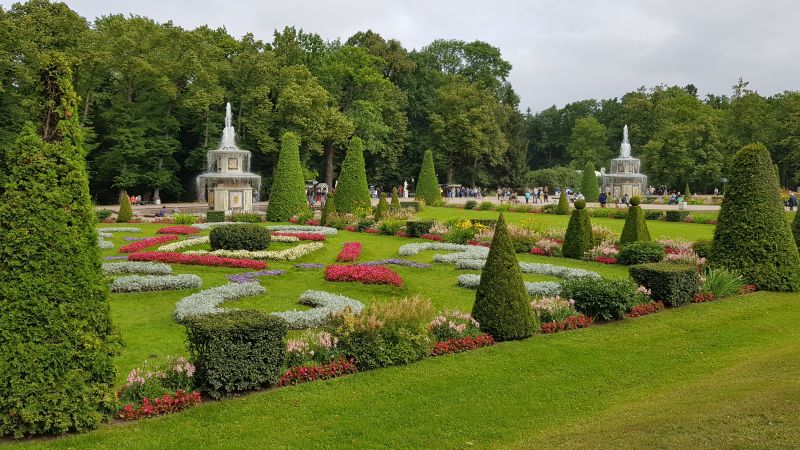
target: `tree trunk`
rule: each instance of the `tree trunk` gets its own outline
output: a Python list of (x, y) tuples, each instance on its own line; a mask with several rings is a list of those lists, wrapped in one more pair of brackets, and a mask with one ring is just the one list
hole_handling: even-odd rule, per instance
[(209, 112), (207, 108), (204, 112), (205, 127), (204, 132), (204, 140), (203, 149), (208, 148), (209, 132)]
[(325, 181), (328, 186), (329, 191), (330, 190), (334, 189), (333, 179), (334, 173), (334, 156), (335, 150), (333, 141), (326, 142), (327, 165), (326, 163), (326, 177)]
[(448, 167), (447, 182), (448, 185), (453, 183), (454, 171), (454, 162), (452, 158), (449, 161)]
[[(154, 201), (159, 200), (160, 202), (160, 189), (159, 187), (155, 187), (153, 197)], [(158, 162), (158, 168), (159, 172), (161, 171), (163, 163), (163, 159), (160, 158)]]
[(478, 162), (477, 158), (476, 157), (473, 161), (473, 169), (470, 174), (470, 177), (471, 187), (474, 188), (476, 187), (476, 179), (475, 175), (477, 170)]

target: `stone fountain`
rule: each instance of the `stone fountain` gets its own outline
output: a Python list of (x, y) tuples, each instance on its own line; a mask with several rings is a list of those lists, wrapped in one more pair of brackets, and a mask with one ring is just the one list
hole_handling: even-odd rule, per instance
[(258, 194), (261, 184), (261, 176), (250, 172), (250, 162), (251, 152), (237, 148), (235, 141), (235, 131), (232, 125), (232, 115), (231, 104), (227, 103), (226, 108), (225, 123), (220, 148), (207, 152), (207, 171), (197, 177), (196, 182), (199, 201), (203, 202), (207, 199), (210, 210), (235, 211), (252, 211), (254, 192)]
[(623, 141), (620, 146), (620, 157), (611, 160), (610, 172), (602, 174), (603, 191), (613, 198), (619, 198), (626, 194), (629, 197), (642, 195), (646, 188), (647, 182), (647, 176), (641, 173), (641, 160), (631, 156), (631, 146), (629, 142), (627, 125), (625, 125), (623, 131)]

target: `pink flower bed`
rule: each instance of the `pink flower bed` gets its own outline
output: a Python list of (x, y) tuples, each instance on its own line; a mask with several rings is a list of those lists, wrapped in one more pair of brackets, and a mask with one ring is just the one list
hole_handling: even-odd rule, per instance
[(326, 268), (325, 275), (326, 281), (345, 282), (359, 282), (365, 284), (387, 284), (397, 286), (402, 286), (403, 281), (397, 273), (390, 269), (384, 266), (339, 265), (330, 265)]
[(358, 372), (357, 368), (353, 360), (341, 359), (322, 365), (292, 367), (283, 374), (278, 382), (278, 386), (296, 385), (301, 383), (334, 378), (341, 376)]
[(180, 226), (172, 226), (160, 228), (156, 233), (159, 234), (163, 234), (186, 235), (195, 234), (201, 231), (197, 228), (189, 226)]
[(444, 237), (437, 234), (427, 233), (420, 236), (423, 239), (434, 241), (443, 241)]
[(123, 253), (132, 253), (137, 252), (143, 249), (154, 246), (177, 240), (180, 238), (176, 235), (163, 235), (134, 242), (121, 247), (119, 251)]
[(226, 258), (213, 255), (190, 255), (181, 253), (169, 252), (142, 252), (140, 253), (135, 253), (129, 256), (129, 261), (155, 261), (169, 263), (192, 265), (215, 266), (241, 268), (246, 268), (258, 270), (267, 268), (267, 262), (249, 259)]
[(361, 255), (362, 249), (362, 244), (359, 242), (349, 242), (344, 244), (343, 248), (336, 258), (337, 261), (342, 262), (352, 262), (356, 260)]
[(273, 232), (272, 235), (275, 236), (287, 236), (296, 237), (300, 240), (309, 241), (325, 241), (326, 237), (324, 234), (318, 233), (291, 232)]

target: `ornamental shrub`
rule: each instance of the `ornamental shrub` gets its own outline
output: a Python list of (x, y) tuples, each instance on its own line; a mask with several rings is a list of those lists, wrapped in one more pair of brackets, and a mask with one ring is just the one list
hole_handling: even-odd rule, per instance
[(231, 214), (229, 221), (233, 222), (246, 223), (258, 223), (262, 222), (263, 217), (259, 213), (253, 212), (239, 212)]
[(132, 208), (129, 197), (126, 192), (123, 192), (121, 199), (117, 220), (118, 223), (126, 223), (131, 220), (133, 215)]
[(651, 298), (661, 301), (670, 306), (678, 306), (691, 301), (699, 285), (699, 275), (695, 266), (661, 262), (637, 265), (629, 267), (629, 272), (633, 280), (651, 291)]
[(664, 212), (660, 211), (646, 210), (644, 213), (645, 220), (659, 220), (664, 216)]
[(622, 245), (617, 256), (619, 263), (625, 265), (631, 265), (656, 262), (661, 261), (665, 256), (665, 250), (659, 243), (647, 241), (636, 241)]
[(464, 208), (470, 210), (475, 208), (478, 206), (478, 202), (476, 200), (470, 199), (471, 200), (467, 200), (464, 205)]
[(94, 209), (89, 195), (82, 130), (77, 113), (77, 97), (72, 86), (72, 74), (67, 63), (59, 56), (53, 56), (41, 72), (42, 124), (25, 124), (14, 145), (4, 149), (7, 163), (0, 203), (0, 313), (0, 436), (12, 435), (16, 437), (37, 434), (57, 434), (94, 428), (113, 410), (115, 370), (111, 360), (116, 346), (109, 312), (107, 283), (101, 271)]
[(217, 210), (218, 211), (211, 210), (206, 212), (206, 219), (208, 223), (225, 222), (225, 211)]
[(574, 300), (574, 306), (577, 311), (596, 320), (608, 321), (622, 318), (627, 311), (636, 303), (636, 285), (629, 279), (620, 279), (610, 280), (585, 277), (571, 277), (562, 282), (560, 297)]
[(491, 335), (495, 340), (502, 341), (528, 338), (538, 327), (538, 323), (529, 306), (530, 299), (525, 287), (511, 240), (508, 233), (503, 214), (501, 213), (497, 223), (486, 263), (482, 271), (480, 283), (477, 289), (475, 302), (472, 312), (473, 317), (480, 323), (481, 330)]
[(570, 214), (570, 209), (569, 202), (567, 196), (566, 190), (562, 188), (558, 203), (555, 209), (555, 213), (559, 215), (566, 215)]
[(683, 210), (670, 210), (665, 212), (665, 217), (666, 221), (675, 222), (680, 222), (684, 221), (689, 214), (689, 211)]
[(300, 158), (300, 137), (293, 132), (287, 132), (282, 135), (281, 149), (274, 173), (274, 178), (270, 193), (266, 217), (268, 221), (284, 222), (297, 215), (307, 214), (309, 210), (303, 173)]
[(647, 242), (651, 239), (643, 211), (639, 205), (639, 198), (635, 196), (631, 198), (631, 203), (629, 207), (621, 235), (620, 240), (620, 244), (625, 244), (642, 241)]
[(416, 188), (416, 199), (422, 200), (428, 205), (437, 206), (443, 203), (438, 183), (438, 179), (434, 168), (433, 155), (431, 150), (425, 150)]
[(373, 216), (375, 221), (379, 221), (388, 210), (389, 208), (388, 204), (386, 200), (386, 194), (382, 192), (380, 195), (379, 202), (375, 207), (373, 211)]
[(792, 230), (796, 244), (796, 245), (800, 251), (800, 210), (795, 215), (792, 225)]
[(325, 201), (325, 204), (321, 214), (320, 225), (327, 226), (327, 222), (330, 215), (336, 212), (335, 205), (334, 192), (332, 191), (327, 194)]
[(286, 345), (285, 340), (288, 328), (286, 322), (278, 317), (254, 310), (234, 310), (216, 314), (192, 316), (184, 320), (187, 331), (187, 344), (190, 358), (196, 369), (194, 376), (196, 387), (211, 397), (216, 399), (236, 392), (250, 390), (270, 386), (276, 383), (280, 377)]
[(385, 219), (379, 222), (378, 227), (379, 233), (383, 235), (394, 236), (400, 231), (404, 231), (405, 227), (405, 221), (401, 219)]
[(395, 210), (399, 210), (401, 208), (400, 199), (398, 194), (398, 190), (395, 186), (392, 190), (391, 199), (391, 208)]
[(696, 240), (692, 245), (692, 248), (699, 258), (707, 258), (710, 253), (712, 245), (712, 241), (707, 239)]
[(688, 182), (685, 186), (684, 193), (684, 200), (687, 201), (691, 199), (692, 196)]
[(267, 249), (270, 243), (270, 233), (267, 228), (254, 224), (244, 223), (239, 224), (234, 224), (218, 226), (212, 229), (209, 235), (211, 248), (214, 250), (236, 250), (259, 251)]
[(406, 231), (410, 237), (419, 237), (425, 234), (428, 234), (434, 225), (434, 221), (413, 220), (406, 222)]
[(723, 267), (741, 274), (747, 283), (754, 284), (760, 289), (779, 291), (800, 291), (800, 256), (782, 206), (774, 176), (768, 150), (761, 144), (751, 144), (743, 148), (735, 155), (731, 168), (730, 178), (720, 212), (708, 261), (712, 267)]
[(581, 184), (581, 191), (587, 201), (594, 202), (598, 201), (600, 192), (597, 177), (595, 174), (595, 168), (592, 162), (587, 162), (584, 168)]
[(585, 208), (586, 202), (583, 200), (577, 200), (566, 230), (562, 251), (563, 256), (568, 258), (579, 259), (583, 257), (585, 253), (593, 247), (593, 239), (591, 222), (587, 211)]
[(360, 209), (366, 209), (371, 210), (371, 202), (366, 175), (362, 140), (357, 136), (352, 138), (348, 146), (346, 155), (341, 167), (341, 171), (337, 183), (336, 191), (337, 195), (336, 208), (337, 212), (346, 213), (353, 213)]

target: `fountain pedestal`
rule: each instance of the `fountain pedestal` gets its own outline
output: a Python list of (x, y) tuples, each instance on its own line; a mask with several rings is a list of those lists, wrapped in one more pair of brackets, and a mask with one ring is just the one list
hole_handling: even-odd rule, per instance
[(623, 141), (620, 147), (620, 157), (611, 160), (611, 166), (609, 172), (602, 175), (603, 191), (613, 198), (620, 198), (625, 195), (629, 197), (642, 195), (647, 186), (647, 176), (641, 173), (641, 160), (631, 157), (631, 147), (628, 138), (628, 130), (626, 124), (623, 133)]

